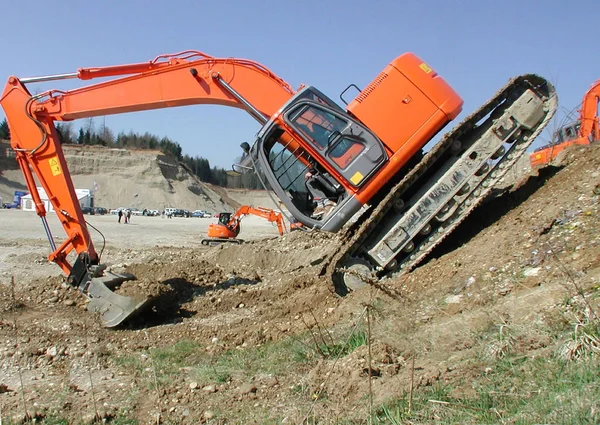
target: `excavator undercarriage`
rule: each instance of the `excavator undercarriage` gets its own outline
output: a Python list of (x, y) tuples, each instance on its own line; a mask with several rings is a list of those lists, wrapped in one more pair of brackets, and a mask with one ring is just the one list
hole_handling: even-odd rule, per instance
[(328, 261), (324, 271), (340, 293), (359, 287), (395, 273), (406, 273), (418, 265), (428, 253), (459, 225), (484, 199), (522, 155), (555, 114), (558, 102), (554, 87), (543, 78), (529, 74), (512, 79), (480, 108), (442, 138), (402, 180), (390, 189), (387, 195), (364, 220), (359, 221), (347, 229), (341, 246)]

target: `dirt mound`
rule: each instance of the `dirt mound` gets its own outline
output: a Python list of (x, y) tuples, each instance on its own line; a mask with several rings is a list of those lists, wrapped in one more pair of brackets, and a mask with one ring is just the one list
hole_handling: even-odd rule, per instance
[[(526, 358), (550, 358), (569, 340), (573, 319), (583, 320), (580, 293), (586, 294), (590, 310), (599, 309), (597, 289), (600, 278), (600, 145), (570, 150), (561, 166), (544, 168), (508, 190), (499, 191), (438, 247), (428, 261), (407, 276), (396, 276), (379, 282), (386, 291), (368, 287), (340, 299), (319, 275), (323, 259), (337, 248), (336, 235), (297, 232), (241, 245), (181, 249), (155, 246), (142, 250), (112, 252), (113, 258), (127, 258), (129, 262), (113, 266), (137, 277), (119, 290), (155, 294), (153, 308), (118, 330), (106, 330), (87, 312), (82, 297), (56, 277), (0, 286), (0, 357), (3, 367), (0, 389), (2, 411), (15, 416), (27, 411), (47, 418), (88, 419), (96, 414), (105, 419), (135, 419), (141, 423), (306, 423), (309, 417), (316, 422), (364, 421), (369, 412), (369, 398), (380, 408), (392, 398), (405, 399), (411, 388), (433, 394), (424, 401), (456, 395), (469, 397), (487, 387), (477, 387), (480, 379), (490, 382), (502, 366), (492, 360), (511, 352), (519, 359), (518, 373), (527, 374)], [(502, 389), (514, 399), (532, 397), (533, 391)], [(419, 419), (418, 423), (436, 422), (440, 410)], [(514, 376), (503, 384), (517, 386)], [(491, 408), (476, 407), (469, 415)], [(496, 413), (511, 422), (505, 410)]]

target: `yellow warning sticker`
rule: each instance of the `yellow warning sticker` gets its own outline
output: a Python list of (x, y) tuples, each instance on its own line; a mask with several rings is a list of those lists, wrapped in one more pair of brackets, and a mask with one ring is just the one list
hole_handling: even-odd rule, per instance
[(49, 161), (50, 168), (53, 175), (54, 176), (56, 176), (62, 173), (60, 165), (57, 157), (53, 157), (55, 158), (51, 158)]
[(351, 182), (355, 185), (358, 185), (363, 178), (364, 177), (360, 172), (356, 172), (351, 178)]
[(422, 63), (419, 66), (425, 73), (430, 74), (432, 72), (432, 68), (430, 68), (426, 63)]

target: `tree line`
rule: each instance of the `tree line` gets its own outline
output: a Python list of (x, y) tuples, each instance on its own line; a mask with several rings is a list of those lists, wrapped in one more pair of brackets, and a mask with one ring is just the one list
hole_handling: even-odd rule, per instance
[[(78, 131), (74, 131), (72, 123), (55, 123), (58, 138), (61, 144), (90, 145), (100, 145), (112, 148), (158, 150), (165, 154), (173, 157), (185, 165), (188, 170), (198, 177), (200, 181), (228, 188), (264, 189), (256, 173), (250, 173), (239, 176), (230, 176), (223, 167), (211, 167), (209, 160), (200, 156), (191, 156), (183, 153), (179, 143), (166, 137), (159, 137), (147, 132), (143, 134), (132, 132), (127, 133), (121, 132), (115, 136), (113, 131), (105, 125), (96, 128), (93, 119), (88, 119)], [(0, 139), (10, 139), (10, 131), (5, 118), (0, 124)]]
[(4, 119), (0, 124), (0, 140), (5, 139), (7, 140), (10, 139), (10, 132), (6, 119)]

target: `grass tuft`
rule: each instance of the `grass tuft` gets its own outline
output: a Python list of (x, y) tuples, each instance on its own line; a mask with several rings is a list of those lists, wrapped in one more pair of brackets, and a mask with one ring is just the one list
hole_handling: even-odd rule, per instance
[(548, 358), (528, 359), (509, 356), (492, 363), (492, 373), (473, 379), (471, 385), (475, 390), (475, 396), (459, 397), (452, 396), (452, 386), (442, 384), (415, 392), (412, 412), (408, 411), (408, 395), (406, 394), (381, 406), (373, 419), (373, 424), (403, 424), (407, 423), (420, 424), (434, 423), (439, 424), (508, 424), (556, 423), (573, 425), (600, 423), (600, 388), (597, 384), (600, 379), (600, 363), (595, 356), (589, 356), (578, 362), (566, 362), (558, 358)]

